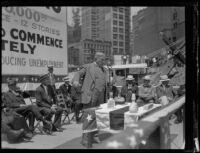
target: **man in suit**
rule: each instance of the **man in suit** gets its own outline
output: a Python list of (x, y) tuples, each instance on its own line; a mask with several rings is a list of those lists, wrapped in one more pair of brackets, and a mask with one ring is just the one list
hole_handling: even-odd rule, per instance
[(12, 109), (6, 107), (5, 103), (5, 99), (4, 94), (2, 94), (1, 111), (1, 130), (2, 140), (6, 140), (11, 143), (19, 142), (20, 140), (24, 139), (24, 138), (29, 140), (32, 138), (32, 134), (31, 134), (27, 124), (24, 117), (18, 114)]
[(17, 113), (25, 117), (30, 117), (29, 120), (29, 128), (32, 133), (34, 129), (34, 125), (35, 117), (38, 120), (40, 120), (49, 125), (50, 123), (46, 120), (45, 120), (40, 112), (39, 108), (35, 105), (26, 105), (25, 101), (24, 100), (25, 97), (23, 97), (22, 92), (21, 92), (19, 87), (17, 87), (15, 79), (8, 79), (8, 85), (9, 91), (4, 93), (5, 101), (5, 103), (6, 107), (7, 107), (14, 110)]
[[(84, 110), (94, 108), (100, 106), (100, 104), (105, 103), (106, 92), (106, 88), (108, 80), (108, 76), (109, 76), (107, 71), (104, 67), (105, 63), (105, 54), (101, 52), (97, 52), (95, 55), (95, 61), (92, 63), (84, 65), (84, 67), (79, 71), (78, 71), (74, 77), (73, 84), (75, 87), (79, 86), (79, 81), (82, 76), (84, 78), (83, 83), (81, 90), (81, 102), (83, 105), (83, 112), (84, 114)], [(89, 147), (93, 146), (89, 143), (92, 142), (88, 139), (92, 139), (94, 141), (99, 143), (100, 141), (97, 135), (98, 131), (92, 132), (85, 132), (84, 130), (82, 140), (82, 145), (87, 146), (85, 147)], [(87, 120), (83, 120), (83, 122), (83, 128), (86, 123), (84, 125), (84, 122), (87, 122)]]
[(53, 65), (49, 65), (48, 68), (48, 74), (51, 87), (52, 85), (53, 90), (55, 93), (56, 95), (56, 90), (55, 81), (56, 83), (55, 77), (56, 77), (54, 73), (53, 74), (54, 68), (53, 70)]
[(59, 88), (64, 97), (65, 101), (67, 106), (71, 106), (72, 101), (71, 96), (71, 88), (72, 86), (70, 84), (69, 77), (67, 76), (63, 78), (64, 84), (62, 84)]
[(154, 103), (156, 99), (156, 95), (154, 87), (151, 85), (150, 84), (150, 77), (151, 76), (147, 75), (143, 78), (144, 83), (140, 86), (139, 85), (138, 95), (138, 99), (136, 101), (140, 107), (141, 106), (144, 105), (148, 103)]
[[(43, 74), (40, 78), (41, 85), (40, 86), (36, 88), (36, 93), (35, 98), (36, 96), (36, 102), (38, 106), (40, 109), (41, 113), (45, 116), (48, 121), (51, 121), (53, 114), (55, 114), (55, 117), (53, 123), (53, 127), (52, 131), (57, 131), (61, 132), (62, 131), (61, 126), (61, 122), (62, 112), (63, 112), (62, 108), (56, 105), (57, 103), (56, 96), (53, 90), (51, 85), (50, 84), (49, 76), (46, 73), (44, 76)], [(51, 131), (51, 130), (45, 123), (43, 129), (43, 130), (48, 133)]]
[(138, 98), (138, 87), (135, 82), (135, 80), (132, 75), (128, 75), (126, 79), (126, 85), (122, 87), (121, 94), (122, 97), (124, 97), (126, 102), (132, 102), (131, 99), (132, 101), (131, 97), (132, 99), (132, 94), (135, 93), (135, 94)]
[(161, 77), (160, 75), (160, 80), (161, 84), (160, 85), (156, 87), (156, 91), (157, 99), (158, 97), (159, 101), (162, 101), (161, 97), (164, 96), (166, 96), (169, 102), (173, 101), (174, 97), (175, 99), (176, 93), (172, 86), (170, 85), (169, 84), (169, 80), (170, 80), (167, 75), (162, 75)]

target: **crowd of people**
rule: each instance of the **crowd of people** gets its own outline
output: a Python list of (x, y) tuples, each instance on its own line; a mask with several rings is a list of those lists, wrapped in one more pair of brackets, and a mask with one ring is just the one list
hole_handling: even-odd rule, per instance
[[(78, 71), (76, 73), (70, 84), (69, 76), (63, 78), (64, 83), (57, 90), (55, 84), (55, 76), (53, 73), (53, 66), (48, 66), (49, 73), (42, 75), (39, 79), (41, 83), (36, 89), (35, 94), (36, 102), (30, 105), (26, 105), (24, 98), (29, 96), (29, 94), (20, 90), (15, 80), (10, 78), (8, 81), (8, 91), (2, 94), (2, 131), (7, 137), (8, 141), (13, 142), (18, 142), (19, 138), (24, 140), (28, 139), (29, 140), (33, 137), (35, 120), (43, 122), (43, 130), (46, 134), (50, 134), (55, 131), (62, 132), (62, 127), (61, 120), (64, 109), (59, 103), (57, 96), (58, 94), (62, 94), (64, 98), (67, 107), (73, 110), (75, 117), (77, 123), (83, 123), (83, 131), (81, 144), (87, 148), (91, 148), (93, 143), (99, 143), (101, 142), (98, 136), (98, 128), (90, 130), (86, 129), (89, 120), (95, 119), (95, 114), (92, 119), (88, 114), (96, 109), (108, 99), (109, 92), (113, 92), (114, 97), (119, 96), (124, 97), (126, 102), (131, 102), (131, 96), (134, 92), (136, 96), (136, 103), (140, 106), (149, 103), (160, 103), (164, 105), (174, 100), (178, 95), (176, 91), (169, 84), (169, 79), (167, 75), (160, 76), (160, 84), (156, 87), (150, 85), (150, 81), (151, 77), (148, 75), (143, 78), (143, 84), (139, 85), (137, 83), (132, 75), (128, 75), (126, 79), (126, 83), (122, 88), (120, 92), (115, 85), (115, 80), (110, 78), (108, 70), (104, 67), (106, 59), (105, 54), (101, 52), (97, 52), (94, 58), (94, 62), (85, 65)], [(178, 121), (175, 123), (181, 122), (182, 117), (181, 111), (176, 114)], [(80, 116), (80, 111), (82, 111), (82, 116)], [(27, 119), (29, 124), (27, 126)], [(52, 121), (53, 116), (54, 116), (54, 120)]]

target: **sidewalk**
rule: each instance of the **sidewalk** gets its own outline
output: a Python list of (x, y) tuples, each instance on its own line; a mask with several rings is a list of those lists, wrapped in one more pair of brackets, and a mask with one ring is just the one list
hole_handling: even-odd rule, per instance
[[(82, 124), (77, 124), (73, 121), (72, 120), (70, 124), (67, 124), (67, 118), (65, 122), (65, 124), (61, 127), (63, 128), (63, 132), (55, 132), (51, 135), (43, 135), (39, 133), (36, 134), (31, 140), (31, 142), (25, 142), (14, 144), (10, 144), (4, 141), (2, 143), (2, 148), (6, 148), (21, 149), (52, 149), (64, 143), (82, 135)], [(73, 114), (70, 114), (70, 119), (72, 115)], [(38, 132), (37, 130), (36, 132)]]
[[(65, 123), (62, 127), (64, 128), (63, 132), (54, 132), (53, 135), (47, 135), (37, 134), (32, 138), (31, 142), (25, 142), (14, 144), (10, 144), (4, 141), (2, 143), (2, 150), (3, 148), (20, 149), (55, 149), (57, 146), (58, 147), (57, 149), (61, 149), (59, 148), (65, 149), (65, 146), (59, 147), (60, 145), (64, 144), (69, 141), (73, 140), (71, 141), (77, 144), (71, 144), (71, 146), (75, 148), (70, 148), (72, 149), (77, 149), (76, 145), (80, 145), (78, 141), (72, 141), (78, 139), (82, 136), (82, 124), (77, 124), (73, 121), (72, 120), (70, 124)], [(169, 121), (170, 123), (171, 143), (171, 149), (181, 149), (181, 148), (183, 144), (183, 123), (177, 124), (175, 124), (173, 123), (174, 119)], [(113, 131), (112, 134), (118, 133)], [(71, 117), (72, 113), (71, 115), (70, 113), (70, 119)]]

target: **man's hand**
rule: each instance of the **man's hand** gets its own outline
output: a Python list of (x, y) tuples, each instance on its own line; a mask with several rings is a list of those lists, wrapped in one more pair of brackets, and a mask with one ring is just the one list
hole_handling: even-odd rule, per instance
[(56, 112), (56, 109), (57, 107), (54, 103), (51, 108), (52, 111), (55, 112)]
[(80, 85), (78, 81), (74, 81), (73, 84), (73, 86), (77, 87), (81, 86)]
[(28, 106), (26, 104), (20, 104), (20, 107)]

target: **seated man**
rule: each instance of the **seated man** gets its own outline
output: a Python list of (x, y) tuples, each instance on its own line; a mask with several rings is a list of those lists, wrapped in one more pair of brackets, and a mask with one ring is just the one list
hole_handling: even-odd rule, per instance
[[(161, 84), (160, 85), (156, 87), (156, 94), (159, 101), (164, 105), (166, 104), (164, 103), (169, 104), (167, 103), (173, 101), (174, 97), (175, 97), (176, 93), (172, 86), (170, 85), (169, 84), (169, 80), (170, 80), (167, 75), (162, 75), (161, 77), (160, 75), (160, 80)], [(162, 98), (160, 98), (164, 96), (168, 97), (167, 98), (167, 100), (166, 98), (167, 102), (164, 102)]]
[(2, 119), (1, 126), (1, 134), (3, 137), (1, 138), (5, 138), (8, 142), (13, 143), (17, 142), (23, 139), (28, 139), (29, 141), (32, 137), (32, 134), (29, 129), (24, 117), (18, 114), (14, 111), (12, 109), (6, 108), (5, 103), (5, 99), (3, 93), (2, 96), (2, 101), (1, 106), (2, 104), (1, 111), (1, 115)]
[(110, 81), (108, 84), (107, 96), (109, 99), (109, 93), (112, 92), (113, 94), (113, 98), (117, 97), (119, 93), (117, 87), (116, 88), (115, 83), (116, 83), (113, 77), (112, 78), (111, 76)]
[(150, 76), (148, 75), (143, 78), (144, 82), (144, 84), (142, 84), (139, 88), (138, 95), (138, 99), (136, 101), (140, 107), (141, 106), (144, 105), (148, 103), (152, 103), (155, 102), (155, 91), (153, 86), (151, 85), (150, 84)]
[[(53, 114), (55, 114), (55, 117), (53, 123), (53, 131), (62, 131), (61, 128), (61, 122), (62, 112), (63, 112), (62, 108), (56, 105), (57, 101), (56, 100), (56, 96), (52, 88), (49, 83), (50, 83), (49, 78), (47, 74), (46, 74), (40, 77), (40, 79), (41, 84), (36, 90), (36, 96), (35, 94), (36, 100), (37, 106), (38, 106), (41, 112), (46, 118), (49, 121), (51, 121)], [(43, 129), (43, 130), (48, 133), (51, 131), (46, 125), (45, 123)]]
[(138, 93), (138, 86), (136, 84), (135, 80), (132, 75), (128, 75), (126, 79), (126, 85), (122, 87), (121, 94), (122, 97), (124, 97), (126, 102), (133, 102), (131, 101), (132, 95), (134, 92), (135, 94), (137, 99)]
[(68, 76), (64, 78), (63, 77), (64, 83), (65, 84), (62, 84), (59, 88), (64, 97), (66, 104), (68, 107), (71, 107), (72, 102), (71, 95), (71, 90), (72, 86), (71, 86), (69, 81), (69, 77)]
[(16, 82), (14, 79), (9, 79), (8, 81), (8, 85), (9, 91), (5, 93), (4, 92), (5, 102), (5, 106), (12, 109), (17, 113), (25, 117), (29, 116), (29, 128), (32, 133), (34, 129), (34, 125), (35, 117), (38, 120), (43, 121), (45, 123), (50, 124), (49, 122), (45, 120), (40, 112), (39, 108), (35, 105), (26, 105), (25, 100), (24, 102), (24, 97), (22, 96), (22, 92), (21, 92), (19, 87), (17, 87)]

